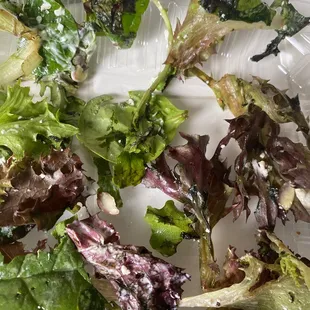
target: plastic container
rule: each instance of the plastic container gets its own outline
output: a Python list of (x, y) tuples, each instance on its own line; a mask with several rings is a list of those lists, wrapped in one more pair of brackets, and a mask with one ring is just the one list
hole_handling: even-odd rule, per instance
[[(270, 56), (258, 63), (251, 62), (250, 57), (264, 49), (266, 45), (276, 34), (272, 31), (240, 31), (227, 36), (222, 44), (218, 47), (217, 54), (212, 56), (205, 66), (205, 70), (211, 72), (217, 79), (226, 73), (232, 73), (247, 79), (254, 75), (271, 80), (276, 86), (289, 90), (291, 94), (299, 93), (302, 99), (303, 108), (306, 114), (310, 116), (310, 105), (307, 100), (310, 96), (310, 26), (291, 38), (286, 39), (280, 46), (281, 52), (278, 57)], [(86, 99), (103, 94), (112, 94), (118, 96), (126, 96), (127, 91), (146, 89), (159, 71), (166, 56), (167, 45), (164, 25), (156, 8), (152, 4), (144, 16), (136, 41), (130, 50), (118, 50), (105, 38), (98, 38), (98, 48), (92, 60), (89, 78), (82, 87), (80, 95)], [(211, 90), (197, 79), (191, 79), (184, 82), (175, 80), (166, 92), (176, 106), (189, 110), (189, 118), (179, 130), (194, 134), (208, 134), (211, 138), (206, 155), (211, 156), (219, 140), (226, 134), (227, 124), (224, 120), (232, 116), (228, 111), (223, 112), (218, 106)], [(142, 186), (122, 190), (124, 206), (118, 217), (106, 216), (120, 232), (122, 242), (143, 245), (149, 248), (150, 229), (143, 220), (147, 205), (159, 208), (163, 206), (168, 197), (158, 190), (147, 189)], [(254, 234), (257, 228), (253, 213), (246, 224), (244, 214), (233, 224), (230, 214), (217, 225), (213, 235), (216, 254), (220, 263), (223, 259), (228, 245), (236, 246), (240, 255), (245, 250), (251, 250), (255, 244)], [(199, 273), (197, 244), (190, 241), (183, 241), (178, 249), (178, 253), (167, 260), (187, 270), (192, 276), (192, 282), (185, 284), (185, 296), (199, 293)], [(300, 254), (310, 257), (310, 224), (296, 223), (292, 219), (284, 228), (279, 221), (277, 228), (278, 235)], [(174, 26), (178, 18), (182, 20), (186, 13), (188, 0), (169, 1), (161, 0), (168, 9), (171, 20)], [(12, 37), (0, 32), (0, 62), (15, 50), (16, 42)], [(67, 5), (79, 22), (83, 17), (83, 11), (80, 2), (67, 1)], [(310, 1), (294, 0), (290, 1), (305, 15), (310, 16)], [(94, 172), (88, 163), (88, 154), (81, 148), (76, 146), (77, 151), (85, 162), (85, 167), (91, 176)], [(290, 126), (285, 126), (283, 133), (289, 134), (291, 138), (298, 141), (299, 137)], [(226, 153), (230, 164), (238, 149), (232, 146)], [(177, 136), (173, 144), (182, 144), (186, 142)], [(90, 206), (96, 204), (92, 197), (88, 202)]]

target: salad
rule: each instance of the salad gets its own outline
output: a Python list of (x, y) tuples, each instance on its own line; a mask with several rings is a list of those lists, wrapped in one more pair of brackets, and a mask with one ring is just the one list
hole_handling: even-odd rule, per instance
[[(203, 71), (201, 64), (206, 63), (227, 34), (244, 29), (276, 30), (276, 37), (250, 60), (257, 63), (267, 57), (276, 57), (281, 51), (281, 41), (294, 35), (310, 24), (310, 17), (303, 16), (288, 0), (275, 0), (270, 6), (260, 0), (190, 0), (185, 19), (173, 29), (166, 9), (159, 0), (83, 0), (85, 20), (79, 24), (60, 0), (0, 0), (0, 30), (18, 37), (18, 49), (0, 67), (0, 309), (85, 310), (119, 309), (134, 310), (164, 310), (191, 307), (256, 310), (306, 310), (310, 308), (310, 261), (289, 249), (275, 234), (275, 225), (284, 225), (291, 217), (310, 224), (310, 212), (304, 198), (310, 192), (310, 133), (309, 120), (302, 110), (298, 96), (292, 97), (266, 80), (256, 76), (249, 81), (228, 73), (218, 80)], [(158, 8), (167, 32), (167, 56), (162, 70), (146, 90), (130, 90), (127, 99), (119, 102), (111, 95), (103, 94), (86, 102), (79, 97), (79, 90), (87, 79), (98, 37), (105, 36), (119, 49), (131, 48), (150, 2)], [(193, 77), (212, 90), (220, 108), (229, 110), (232, 115), (226, 135), (222, 137), (211, 158), (205, 155), (212, 136), (187, 134), (178, 128), (186, 122), (191, 112), (178, 107), (166, 92), (172, 80), (178, 79), (184, 82)], [(107, 220), (107, 215), (116, 217), (124, 211), (122, 192), (140, 184), (146, 193), (152, 188), (161, 191), (168, 197), (161, 209), (145, 205), (145, 221), (151, 233), (148, 249), (138, 244), (124, 244), (118, 231)], [(257, 227), (256, 243), (239, 257), (234, 246), (228, 248), (223, 266), (219, 266), (214, 246), (213, 234), (219, 222), (230, 213), (235, 221), (243, 215), (246, 219), (253, 216), (250, 203), (257, 200), (254, 215)], [(191, 275), (180, 265), (173, 265), (168, 258), (176, 253), (184, 239), (198, 243), (201, 293), (195, 296), (183, 297), (184, 284), (191, 280)], [(97, 174), (90, 177), (84, 169), (83, 159), (73, 151), (75, 143), (85, 150)], [(280, 134), (284, 124), (293, 124), (305, 142), (298, 143)], [(239, 146), (232, 165), (224, 159), (229, 142)], [(30, 249), (23, 242), (31, 234), (37, 237), (37, 245)], [(177, 146), (171, 144), (179, 133), (184, 143)], [(96, 211), (88, 206), (87, 199), (95, 197)], [(35, 85), (38, 90), (36, 97), (25, 83)]]

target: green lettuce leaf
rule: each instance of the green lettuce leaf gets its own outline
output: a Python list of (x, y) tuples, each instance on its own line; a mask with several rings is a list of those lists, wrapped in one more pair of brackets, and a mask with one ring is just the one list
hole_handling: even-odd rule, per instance
[[(142, 117), (139, 118), (136, 125), (134, 121), (134, 117), (137, 112), (139, 103), (143, 95), (143, 92), (129, 92), (129, 101), (118, 104), (112, 102), (113, 97), (107, 96), (97, 97), (89, 102), (84, 109), (81, 115), (79, 123), (79, 133), (78, 138), (85, 146), (97, 155), (116, 165), (115, 171), (117, 175), (114, 181), (118, 186), (122, 187), (126, 185), (136, 185), (142, 177), (142, 165), (157, 158), (171, 141), (176, 133), (178, 127), (187, 117), (187, 111), (183, 111), (176, 108), (168, 99), (161, 95), (153, 95), (150, 100)], [(126, 171), (123, 180), (121, 174)], [(124, 163), (127, 167), (120, 167)], [(128, 154), (120, 157), (124, 153)]]
[(34, 103), (33, 98), (29, 95), (30, 89), (21, 87), (17, 84), (8, 88), (7, 97), (4, 103), (0, 107), (0, 145), (10, 149), (16, 159), (21, 159), (26, 155), (30, 155), (35, 156), (49, 151), (51, 146), (58, 148), (62, 139), (71, 137), (79, 131), (75, 127), (59, 122), (58, 114), (51, 111), (51, 108), (45, 100)]
[[(289, 250), (275, 235), (262, 230), (258, 235), (258, 242), (260, 246), (258, 255), (249, 253), (238, 259), (236, 256), (226, 262), (224, 278), (218, 281), (218, 289), (197, 296), (186, 298), (180, 302), (180, 307), (194, 307), (235, 309), (254, 310), (281, 310), (285, 309), (296, 310), (304, 310), (309, 309), (310, 305), (309, 290), (310, 292), (310, 269), (309, 261), (300, 258)], [(234, 276), (238, 273), (238, 277)]]
[(93, 24), (97, 35), (106, 36), (118, 47), (123, 48), (130, 48), (134, 41), (140, 25), (142, 16), (148, 7), (149, 0), (101, 0), (97, 1), (93, 0), (84, 0), (84, 6), (87, 16), (88, 21)]
[(192, 220), (188, 218), (185, 214), (177, 209), (173, 201), (169, 200), (162, 209), (158, 209), (148, 206), (147, 211), (145, 217), (145, 221), (150, 225), (152, 232), (150, 243), (153, 249), (157, 250), (160, 253), (165, 256), (170, 256), (176, 253), (177, 247), (180, 242), (185, 238), (192, 238), (196, 236), (196, 235), (191, 225), (193, 224)]
[(141, 155), (134, 153), (122, 152), (118, 158), (116, 163), (113, 168), (113, 182), (122, 188), (129, 186), (134, 186), (138, 185), (141, 181), (145, 173), (145, 163)]
[[(8, 58), (5, 62), (0, 64), (0, 86), (7, 85), (19, 78), (29, 76), (35, 68), (42, 62), (42, 58), (39, 54), (39, 50), (41, 45), (41, 40), (37, 33), (33, 30), (27, 27), (19, 21), (13, 15), (6, 11), (0, 8), (0, 31), (6, 31), (22, 39), (16, 52)], [(0, 95), (0, 104), (1, 100), (2, 95)], [(1, 6), (1, 0), (0, 3)]]
[(74, 244), (65, 236), (56, 248), (49, 253), (39, 251), (37, 254), (29, 254), (25, 256), (19, 256), (15, 258), (8, 264), (0, 263), (0, 308), (14, 310), (20, 309), (29, 310), (35, 309), (56, 310), (79, 309), (81, 310), (112, 309), (112, 307), (91, 284), (87, 274), (84, 270), (84, 263), (80, 255), (75, 249)]
[(78, 127), (79, 118), (86, 104), (85, 101), (68, 92), (65, 87), (58, 84), (53, 81), (44, 81), (46, 82), (41, 81), (40, 84), (41, 87), (40, 94), (43, 97), (48, 88), (50, 92), (50, 102), (53, 107), (57, 110), (59, 110), (59, 119), (60, 121), (73, 126)]
[(2, 6), (17, 16), (19, 20), (29, 27), (36, 30), (42, 42), (40, 53), (43, 59), (42, 63), (34, 71), (35, 76), (39, 80), (43, 78), (50, 80), (55, 80), (74, 93), (74, 88), (79, 82), (83, 82), (87, 76), (88, 63), (95, 48), (96, 39), (93, 27), (88, 23), (82, 25), (78, 25), (71, 14), (60, 1), (52, 0), (30, 0), (23, 3), (18, 3), (11, 1), (0, 1)]

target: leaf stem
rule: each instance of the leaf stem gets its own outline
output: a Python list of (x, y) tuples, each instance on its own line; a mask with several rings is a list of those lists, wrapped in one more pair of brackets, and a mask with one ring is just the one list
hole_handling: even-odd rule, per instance
[(143, 96), (139, 102), (138, 103), (137, 107), (137, 111), (134, 117), (134, 123), (136, 123), (141, 115), (143, 115), (145, 111), (146, 105), (149, 101), (153, 93), (161, 83), (165, 82), (171, 71), (171, 65), (166, 65), (162, 71), (159, 74), (155, 80), (149, 88), (144, 92)]
[(162, 18), (164, 21), (166, 27), (168, 31), (168, 50), (170, 50), (173, 40), (173, 30), (168, 14), (166, 9), (164, 9), (160, 1), (158, 0), (152, 0), (152, 1), (158, 9)]
[(190, 69), (189, 68), (188, 73), (189, 73), (195, 76), (200, 79), (200, 80), (208, 85), (212, 85), (215, 81), (215, 80), (200, 69), (198, 67), (194, 67)]
[[(146, 105), (149, 101), (153, 93), (161, 83), (165, 82), (167, 78), (171, 73), (172, 69), (171, 65), (165, 65), (164, 69), (160, 72), (155, 80), (145, 93), (139, 102), (137, 106), (137, 111), (134, 116), (133, 122), (136, 124), (140, 116), (144, 114), (146, 106)], [(170, 50), (173, 40), (173, 31), (171, 23), (166, 9), (164, 9), (160, 1), (158, 0), (152, 0), (152, 1), (158, 9), (168, 31), (168, 51)]]

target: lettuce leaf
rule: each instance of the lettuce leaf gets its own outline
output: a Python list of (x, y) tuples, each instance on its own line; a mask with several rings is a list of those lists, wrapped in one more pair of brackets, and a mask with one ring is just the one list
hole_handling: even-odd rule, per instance
[[(34, 69), (40, 65), (42, 58), (39, 54), (39, 50), (41, 45), (41, 40), (37, 33), (33, 30), (27, 27), (22, 23), (16, 19), (13, 15), (6, 11), (0, 8), (0, 31), (6, 31), (22, 39), (16, 52), (8, 58), (5, 62), (0, 64), (0, 86), (4, 86), (9, 84), (22, 77), (25, 77), (31, 74)], [(1, 7), (1, 0), (0, 5)]]
[[(310, 284), (309, 280), (310, 272), (309, 261), (301, 259), (287, 248), (275, 235), (265, 231), (261, 231), (258, 235), (258, 242), (260, 246), (259, 254), (249, 253), (238, 259), (236, 256), (228, 255), (226, 263), (225, 277), (219, 281), (217, 289), (200, 295), (183, 299), (180, 303), (180, 307), (196, 307), (217, 308), (240, 309), (245, 310), (249, 309), (254, 310), (264, 309), (269, 310), (295, 309), (304, 310), (308, 309), (310, 305), (310, 300), (309, 296)], [(238, 277), (234, 277), (238, 271)]]
[[(182, 137), (189, 142), (184, 145), (173, 147), (168, 147), (167, 151), (170, 158), (174, 159), (177, 163), (173, 170), (167, 164), (164, 154), (154, 164), (149, 166), (143, 180), (143, 184), (152, 188), (158, 188), (174, 199), (184, 203), (187, 209), (193, 209), (193, 212), (197, 214), (207, 212), (201, 219), (203, 223), (206, 218), (210, 223), (212, 228), (219, 220), (219, 219), (227, 214), (225, 208), (227, 200), (231, 193), (231, 184), (228, 178), (230, 170), (219, 158), (219, 153), (215, 153), (213, 157), (209, 161), (205, 156), (206, 148), (209, 140), (209, 136), (188, 135), (184, 133), (180, 133)], [(202, 199), (201, 204), (203, 209), (199, 211), (195, 209), (197, 202), (197, 194)]]
[(232, 206), (235, 220), (239, 217), (242, 211), (246, 211), (248, 217), (250, 213), (248, 205), (249, 196), (257, 196), (259, 199), (255, 215), (260, 228), (267, 228), (272, 231), (275, 226), (277, 216), (285, 223), (287, 220), (287, 212), (292, 211), (296, 220), (310, 221), (310, 215), (296, 196), (295, 189), (308, 189), (309, 185), (306, 177), (309, 166), (308, 160), (310, 155), (308, 148), (299, 143), (294, 143), (290, 139), (279, 136), (280, 132), (280, 126), (275, 122), (263, 111), (254, 105), (249, 105), (247, 113), (229, 121), (229, 128), (227, 136), (223, 138), (219, 144), (216, 152), (220, 154), (231, 139), (235, 139), (239, 145), (241, 150), (235, 161), (236, 180), (235, 181), (236, 194)]
[(197, 235), (191, 226), (193, 223), (183, 212), (178, 210), (172, 200), (167, 201), (162, 209), (158, 209), (148, 206), (147, 211), (145, 216), (145, 220), (150, 226), (152, 230), (152, 234), (150, 239), (150, 243), (153, 249), (157, 250), (160, 253), (165, 256), (170, 256), (176, 253), (177, 246), (184, 238), (188, 239), (197, 237)]
[(40, 54), (43, 59), (42, 63), (33, 71), (37, 79), (55, 80), (73, 93), (77, 84), (84, 81), (87, 76), (88, 63), (95, 48), (96, 40), (94, 30), (90, 24), (78, 25), (69, 11), (64, 6), (61, 2), (54, 0), (30, 0), (23, 3), (19, 3), (12, 1), (1, 1), (2, 6), (17, 16), (17, 18), (27, 26), (36, 30), (41, 40)]
[(220, 153), (216, 152), (213, 157), (209, 160), (205, 157), (206, 147), (209, 140), (209, 136), (187, 135), (181, 132), (181, 136), (189, 142), (187, 144), (175, 147), (168, 147), (168, 155), (177, 162), (173, 169), (168, 166), (164, 153), (159, 157), (154, 164), (147, 168), (143, 183), (146, 187), (158, 188), (171, 197), (183, 203), (185, 215), (194, 223), (194, 228), (196, 233), (199, 237), (200, 264), (201, 284), (204, 289), (209, 289), (214, 287), (216, 277), (218, 273), (218, 269), (214, 268), (215, 262), (213, 247), (211, 238), (212, 230), (218, 221), (232, 211), (231, 207), (226, 208), (227, 201), (231, 195), (233, 189), (233, 185), (228, 178), (230, 170), (219, 158)]
[(106, 300), (96, 290), (91, 284), (87, 274), (84, 270), (84, 262), (76, 250), (69, 238), (63, 237), (58, 246), (49, 253), (39, 251), (38, 254), (28, 254), (25, 256), (19, 256), (15, 258), (8, 264), (0, 263), (0, 287), (2, 294), (0, 294), (0, 308), (16, 310), (19, 309), (42, 309), (51, 310), (57, 309), (61, 310), (74, 309), (87, 310), (112, 309)]
[(182, 270), (160, 259), (155, 257), (145, 248), (132, 245), (120, 245), (119, 240), (119, 236), (112, 225), (108, 224), (97, 216), (94, 216), (82, 221), (76, 221), (67, 226), (67, 232), (79, 251), (88, 263), (95, 267), (97, 277), (108, 279), (116, 291), (117, 296), (122, 309), (138, 309), (136, 310), (148, 309), (161, 310), (176, 309), (178, 303), (181, 297), (183, 291), (181, 287), (189, 277)]
[(302, 132), (309, 143), (309, 124), (301, 110), (298, 96), (291, 98), (285, 92), (278, 89), (267, 81), (254, 76), (252, 82), (249, 82), (235, 76), (227, 74), (218, 81), (214, 81), (211, 77), (207, 85), (211, 87), (215, 94), (219, 104), (223, 109), (228, 107), (233, 114), (237, 117), (248, 112), (249, 107), (252, 103), (261, 109), (275, 122), (279, 124), (293, 122), (298, 126), (297, 130)]
[(252, 1), (242, 0), (233, 1), (227, 0), (191, 0), (185, 20), (182, 24), (179, 23), (175, 31), (173, 43), (165, 64), (170, 64), (177, 69), (179, 74), (184, 74), (186, 70), (195, 67), (196, 64), (206, 61), (215, 51), (215, 46), (222, 41), (225, 36), (233, 31), (244, 29), (276, 29), (278, 33), (277, 37), (267, 48), (266, 52), (260, 55), (254, 56), (252, 60), (257, 61), (271, 54), (276, 54), (279, 52), (278, 45), (286, 36), (292, 36), (309, 24), (309, 19), (298, 13), (288, 0), (282, 1), (276, 0), (270, 7), (261, 1), (257, 0)]
[[(30, 158), (25, 158), (21, 161), (14, 163), (8, 163), (9, 167), (6, 177), (8, 183), (2, 194), (0, 206), (1, 217), (0, 222), (0, 227), (13, 226), (20, 226), (36, 224), (38, 229), (49, 229), (53, 227), (55, 223), (62, 214), (66, 208), (73, 208), (77, 202), (85, 203), (87, 196), (85, 189), (87, 184), (87, 180), (82, 169), (82, 164), (78, 156), (73, 154), (68, 149), (59, 151), (52, 151), (47, 157), (42, 157), (38, 160), (34, 160)], [(15, 228), (12, 232), (18, 232)]]
[(139, 185), (145, 173), (145, 163), (143, 157), (138, 154), (134, 153), (122, 152), (117, 159), (117, 161), (113, 168), (113, 182), (121, 188), (126, 187), (130, 185), (134, 186)]
[(148, 7), (149, 0), (101, 0), (97, 1), (93, 0), (84, 0), (84, 6), (87, 16), (87, 20), (92, 23), (97, 34), (101, 36), (108, 36), (113, 43), (115, 45), (120, 48), (129, 48), (132, 46), (140, 25), (142, 16)]
[(148, 104), (145, 113), (139, 119), (137, 125), (134, 121), (134, 117), (137, 112), (139, 103), (144, 93), (142, 92), (129, 92), (130, 99), (126, 102), (118, 104), (112, 102), (113, 97), (107, 96), (102, 96), (94, 99), (88, 102), (81, 115), (79, 123), (79, 128), (80, 132), (78, 136), (79, 140), (89, 149), (94, 153), (115, 165), (113, 169), (114, 182), (119, 186), (123, 187), (138, 184), (144, 174), (144, 164), (157, 158), (172, 140), (178, 127), (187, 117), (187, 111), (183, 111), (178, 109), (165, 97), (161, 95), (153, 95)]
[(59, 147), (62, 139), (71, 137), (79, 131), (75, 127), (60, 122), (56, 111), (54, 114), (52, 107), (48, 104), (46, 100), (34, 103), (33, 98), (29, 95), (30, 89), (24, 88), (17, 84), (12, 87), (8, 87), (7, 95), (6, 99), (0, 107), (0, 146), (8, 148), (12, 153), (15, 159), (20, 160), (26, 155), (35, 157), (43, 153), (48, 153), (51, 147)]

